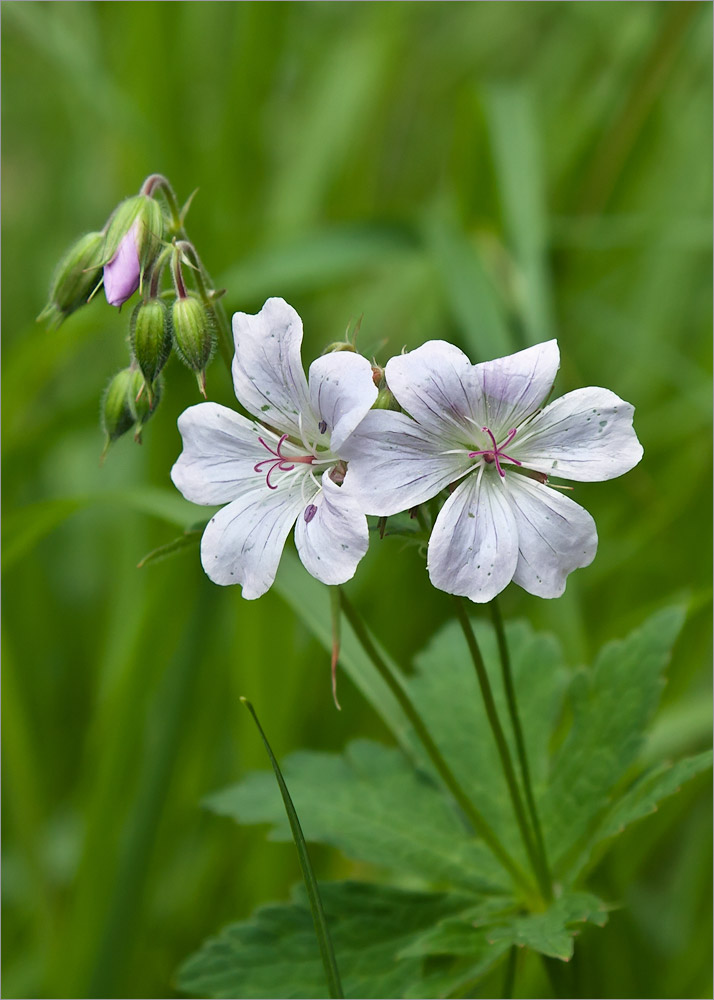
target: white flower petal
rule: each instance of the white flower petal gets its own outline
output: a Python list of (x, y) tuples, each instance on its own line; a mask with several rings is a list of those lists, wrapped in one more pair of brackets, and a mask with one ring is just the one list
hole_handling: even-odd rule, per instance
[(207, 401), (189, 408), (178, 418), (178, 427), (183, 439), (183, 450), (171, 471), (171, 479), (184, 497), (195, 503), (209, 505), (224, 503), (233, 500), (241, 493), (259, 483), (261, 478), (254, 470), (255, 463), (270, 456), (257, 439), (262, 431), (256, 424), (226, 407)]
[(518, 433), (508, 448), (508, 454), (522, 462), (524, 466), (553, 476), (578, 481), (602, 481), (618, 477), (633, 468), (641, 459), (643, 452), (632, 425), (634, 408), (609, 390), (597, 387), (576, 389), (551, 403)]
[(476, 365), (475, 372), (477, 398), (476, 411), (480, 425), (489, 427), (498, 440), (537, 409), (551, 390), (559, 365), (559, 352), (556, 340), (551, 340), (505, 357)]
[(236, 396), (245, 408), (266, 424), (291, 434), (299, 434), (299, 415), (309, 413), (309, 401), (307, 383), (301, 361), (300, 351), (303, 334), (302, 322), (296, 311), (281, 298), (269, 298), (258, 314), (253, 315), (237, 312), (232, 321), (235, 349), (232, 371)]
[(336, 585), (344, 583), (353, 577), (359, 562), (366, 553), (368, 546), (368, 527), (366, 518), (357, 500), (346, 487), (336, 485), (325, 471), (322, 478), (322, 490), (301, 513), (297, 520), (295, 531), (295, 540), (300, 559), (310, 574), (327, 585)]
[(311, 407), (320, 433), (317, 442), (325, 441), (336, 454), (344, 441), (357, 426), (371, 407), (377, 397), (377, 389), (372, 378), (372, 367), (366, 358), (351, 352), (335, 352), (319, 358), (311, 364), (308, 378)]
[(354, 433), (350, 435), (340, 450), (340, 455), (348, 461), (345, 483), (358, 497), (366, 514), (388, 515), (407, 510), (429, 499), (463, 475), (474, 464), (465, 451), (458, 454), (446, 454), (444, 440), (434, 436), (405, 414), (387, 410), (372, 410), (367, 414)]
[(589, 565), (595, 557), (598, 541), (595, 522), (589, 513), (568, 497), (522, 475), (512, 474), (505, 479), (518, 531), (519, 556), (513, 581), (530, 593), (543, 598), (556, 598), (564, 592), (568, 574), (575, 569)]
[(402, 407), (423, 426), (434, 433), (459, 442), (470, 439), (474, 424), (474, 401), (476, 397), (476, 385), (474, 379), (474, 368), (465, 354), (455, 346), (444, 341), (434, 340), (426, 343), (414, 351), (391, 358), (386, 365), (385, 372), (388, 386)]
[(449, 593), (465, 596), (478, 603), (488, 602), (505, 588), (514, 576), (518, 559), (518, 543), (516, 523), (506, 491), (496, 471), (489, 469), (470, 476), (460, 484), (441, 509), (431, 534), (428, 549), (428, 568), (431, 581), (434, 586)]
[(242, 584), (242, 597), (250, 600), (262, 596), (270, 587), (274, 581), (286, 538), (298, 515), (305, 506), (305, 498), (301, 495), (300, 484), (294, 479), (290, 485), (270, 492), (264, 485), (245, 493), (217, 513), (209, 522), (204, 532), (201, 545), (201, 559), (204, 570), (212, 581), (221, 585)]

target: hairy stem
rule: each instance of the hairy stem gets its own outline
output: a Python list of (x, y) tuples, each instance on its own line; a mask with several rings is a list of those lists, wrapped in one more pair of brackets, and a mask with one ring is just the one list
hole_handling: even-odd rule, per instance
[(463, 598), (454, 597), (458, 620), (467, 642), (476, 671), (487, 715), (497, 747), (517, 823), (543, 898), (547, 900), (553, 897), (549, 878), (544, 868), (540, 857), (534, 846), (506, 739), (498, 715), (486, 668), (466, 610)]
[(529, 899), (533, 898), (533, 888), (527, 876), (502, 845), (497, 836), (466, 794), (446, 762), (401, 683), (395, 676), (376, 648), (361, 618), (341, 590), (340, 601), (344, 613), (362, 647), (397, 700), (413, 727), (437, 772), (472, 825), (474, 830), (484, 841)]
[(532, 786), (530, 771), (524, 737), (519, 715), (508, 647), (502, 618), (497, 600), (494, 598), (490, 603), (491, 614), (497, 638), (503, 680), (511, 722), (514, 734), (522, 780), (529, 815), (536, 841), (536, 848), (540, 856), (541, 864), (546, 876), (548, 885), (552, 887), (552, 879), (549, 868), (543, 835)]

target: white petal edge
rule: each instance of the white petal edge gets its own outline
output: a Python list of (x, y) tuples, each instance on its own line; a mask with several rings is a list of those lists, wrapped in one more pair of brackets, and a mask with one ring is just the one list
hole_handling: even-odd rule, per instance
[(357, 500), (345, 486), (337, 486), (326, 471), (322, 477), (322, 490), (298, 517), (295, 530), (295, 542), (300, 559), (310, 574), (323, 583), (329, 585), (338, 585), (346, 582), (353, 577), (360, 561), (367, 551), (369, 539), (367, 520)]
[(232, 370), (235, 393), (241, 404), (251, 413), (266, 424), (291, 434), (300, 434), (300, 415), (309, 414), (309, 400), (307, 384), (300, 353), (303, 334), (302, 322), (296, 311), (281, 298), (269, 298), (260, 312), (254, 315), (238, 312), (233, 315), (232, 324), (235, 348)]
[(476, 413), (479, 423), (490, 428), (497, 440), (539, 408), (550, 392), (559, 366), (559, 350), (556, 340), (551, 340), (502, 358), (475, 365), (475, 375), (477, 399)]
[(432, 585), (448, 593), (464, 596), (477, 603), (487, 603), (503, 590), (513, 578), (518, 560), (518, 543), (516, 522), (506, 491), (496, 471), (490, 469), (469, 476), (446, 501), (437, 518), (429, 541), (427, 566)]
[(270, 588), (275, 578), (287, 535), (305, 504), (299, 485), (294, 482), (292, 487), (269, 491), (265, 486), (249, 491), (219, 511), (209, 522), (204, 532), (201, 545), (201, 560), (205, 572), (214, 583), (221, 585), (242, 584), (242, 597), (249, 600), (259, 598)]
[(395, 514), (409, 509), (435, 496), (443, 489), (461, 477), (474, 464), (465, 451), (458, 455), (445, 454), (450, 444), (433, 435), (405, 414), (386, 410), (371, 410), (340, 449), (340, 455), (348, 461), (345, 483), (358, 496), (364, 513), (382, 516)]
[[(376, 400), (378, 392), (372, 377), (372, 366), (366, 358), (352, 352), (335, 352), (316, 359), (310, 366), (308, 380), (311, 407), (320, 432), (319, 442), (324, 434), (332, 452), (337, 453), (344, 441), (355, 429)], [(326, 430), (321, 430), (323, 424)]]
[(591, 564), (596, 554), (598, 542), (596, 525), (591, 515), (571, 499), (544, 485), (518, 474), (512, 474), (505, 479), (518, 532), (519, 555), (513, 581), (530, 593), (541, 598), (557, 598), (564, 592), (568, 573)]
[(178, 427), (183, 439), (183, 450), (171, 471), (171, 479), (183, 496), (192, 502), (205, 505), (221, 504), (233, 500), (243, 492), (259, 484), (261, 477), (254, 470), (254, 465), (271, 454), (257, 441), (262, 429), (251, 421), (224, 406), (211, 402), (206, 402), (187, 408), (178, 419)]
[(391, 358), (384, 369), (389, 388), (404, 410), (426, 428), (436, 434), (459, 442), (470, 440), (473, 421), (475, 396), (474, 367), (462, 351), (448, 342), (434, 339), (411, 352)]
[(615, 478), (631, 470), (642, 459), (643, 449), (632, 426), (634, 407), (606, 388), (589, 387), (575, 390), (554, 401), (532, 419), (508, 448), (508, 453), (529, 468), (554, 476), (576, 481), (603, 481)]

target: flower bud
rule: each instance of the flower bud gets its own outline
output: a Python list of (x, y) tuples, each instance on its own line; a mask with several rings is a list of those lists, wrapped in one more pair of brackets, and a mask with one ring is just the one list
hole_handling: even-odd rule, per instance
[(160, 206), (153, 198), (140, 194), (124, 201), (117, 207), (107, 226), (104, 248), (104, 281), (106, 297), (110, 305), (121, 306), (141, 285), (145, 274), (150, 273), (160, 249), (164, 227), (164, 222)]
[(175, 299), (172, 309), (172, 323), (174, 344), (181, 359), (188, 367), (196, 373), (200, 389), (205, 397), (205, 370), (212, 356), (215, 346), (215, 337), (212, 320), (202, 301), (196, 297), (191, 295)]
[(146, 382), (149, 395), (151, 395), (151, 387), (168, 359), (172, 346), (170, 315), (166, 304), (160, 298), (153, 298), (146, 302), (140, 302), (133, 311), (130, 326), (130, 339), (134, 355)]
[(54, 277), (48, 303), (38, 317), (38, 321), (48, 320), (52, 327), (59, 327), (66, 317), (86, 303), (90, 295), (99, 282), (99, 269), (102, 263), (103, 232), (85, 234), (66, 253), (60, 262)]
[(163, 387), (163, 382), (161, 378), (150, 384), (146, 382), (139, 371), (135, 371), (131, 392), (131, 403), (135, 418), (135, 431), (134, 438), (137, 443), (141, 443), (141, 435), (143, 428), (158, 407), (161, 398)]
[(373, 404), (372, 409), (381, 409), (397, 411), (401, 410), (400, 405), (385, 383), (383, 387), (379, 389), (377, 398)]
[(135, 383), (135, 375), (139, 373), (135, 369), (127, 368), (117, 373), (111, 380), (104, 394), (101, 411), (103, 428), (107, 437), (105, 452), (111, 444), (133, 427), (136, 419), (135, 410), (132, 404), (132, 393)]
[(354, 353), (356, 353), (356, 349), (354, 345), (347, 341), (337, 341), (339, 342), (334, 342), (326, 346), (322, 352), (322, 356), (332, 353), (347, 351)]

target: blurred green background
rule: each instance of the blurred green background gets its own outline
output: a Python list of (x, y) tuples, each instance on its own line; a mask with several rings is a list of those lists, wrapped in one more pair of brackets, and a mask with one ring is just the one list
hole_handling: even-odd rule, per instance
[[(331, 706), (328, 657), (276, 588), (256, 603), (206, 582), (195, 553), (138, 571), (137, 561), (202, 515), (172, 489), (168, 472), (181, 447), (175, 417), (198, 398), (193, 375), (171, 360), (164, 399), (140, 446), (122, 438), (100, 468), (99, 397), (110, 375), (126, 364), (128, 308), (119, 315), (100, 297), (52, 333), (36, 324), (56, 261), (73, 238), (102, 226), (113, 207), (155, 170), (167, 174), (182, 200), (197, 186), (188, 231), (226, 295), (227, 310), (258, 311), (267, 295), (284, 296), (304, 318), (307, 361), (363, 315), (359, 346), (380, 359), (434, 337), (450, 339), (481, 361), (557, 335), (563, 357), (558, 389), (603, 384), (634, 404), (645, 461), (622, 481), (578, 487), (576, 496), (597, 518), (601, 546), (594, 565), (571, 576), (564, 598), (545, 603), (509, 587), (501, 607), (561, 636), (574, 667), (664, 603), (685, 602), (691, 613), (675, 654), (658, 721), (646, 753), (652, 759), (697, 751), (710, 739), (711, 3), (665, 2), (4, 3), (3, 15), (3, 257), (4, 637), (3, 641), (4, 997), (170, 997), (177, 964), (221, 925), (286, 892), (300, 876), (294, 850), (201, 810), (201, 797), (267, 762), (238, 696), (251, 697), (279, 756), (298, 746), (337, 748), (358, 734), (386, 738), (375, 713), (343, 677), (340, 715)], [(711, 997), (711, 806), (707, 779), (700, 779), (624, 837), (593, 875), (603, 896), (624, 902), (605, 930), (584, 933), (576, 962), (582, 997)], [(403, 664), (450, 614), (448, 599), (431, 589), (417, 553), (376, 539), (348, 591), (391, 653)], [(314, 851), (320, 878), (364, 874), (334, 854)], [(231, 384), (218, 359), (208, 373), (209, 397), (231, 405)]]

